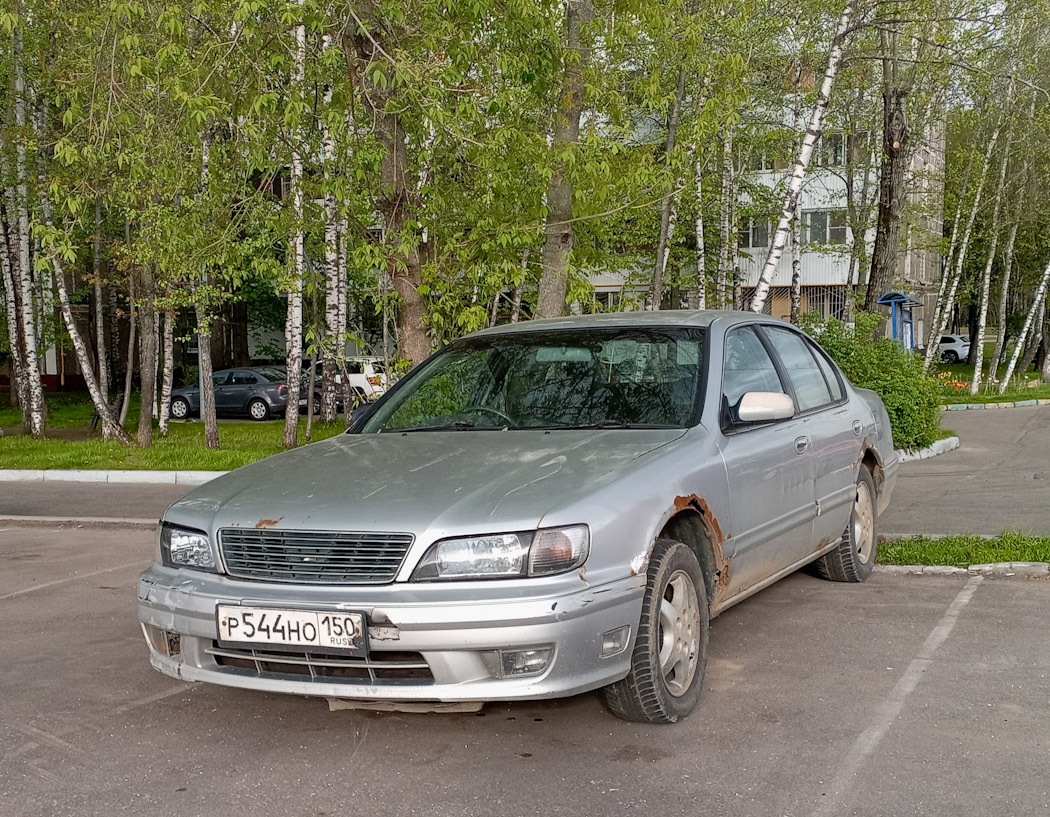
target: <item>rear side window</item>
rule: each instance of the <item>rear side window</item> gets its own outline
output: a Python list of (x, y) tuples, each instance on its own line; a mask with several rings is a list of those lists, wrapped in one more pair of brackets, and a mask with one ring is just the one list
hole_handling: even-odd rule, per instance
[(845, 391), (837, 371), (822, 351), (807, 341), (807, 345), (809, 346), (821, 369), (826, 379), (831, 391), (833, 402), (839, 402), (845, 398)]
[(231, 381), (234, 384), (256, 384), (258, 380), (254, 373), (243, 371), (238, 371), (233, 374)]
[(726, 405), (731, 408), (735, 408), (744, 394), (751, 391), (766, 392), (783, 392), (784, 388), (771, 358), (759, 338), (749, 326), (733, 330), (726, 336), (725, 358), (723, 380), (723, 394)]
[(793, 387), (800, 411), (807, 411), (831, 404), (833, 400), (828, 383), (822, 370), (803, 337), (792, 331), (777, 327), (765, 326), (763, 330), (769, 338), (782, 362)]

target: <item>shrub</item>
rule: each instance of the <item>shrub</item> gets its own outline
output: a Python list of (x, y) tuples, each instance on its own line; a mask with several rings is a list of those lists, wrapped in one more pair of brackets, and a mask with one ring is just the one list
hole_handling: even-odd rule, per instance
[(891, 421), (895, 448), (920, 448), (930, 445), (937, 437), (940, 426), (940, 389), (937, 379), (922, 374), (922, 360), (895, 341), (887, 338), (875, 338), (875, 332), (882, 315), (858, 312), (855, 325), (849, 325), (833, 318), (825, 319), (815, 314), (804, 315), (800, 322), (802, 328), (816, 338), (855, 386), (874, 390), (883, 400)]

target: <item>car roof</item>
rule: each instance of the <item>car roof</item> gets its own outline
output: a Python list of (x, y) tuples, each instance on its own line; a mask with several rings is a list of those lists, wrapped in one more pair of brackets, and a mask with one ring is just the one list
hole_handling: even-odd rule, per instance
[(704, 328), (717, 324), (723, 326), (752, 323), (757, 320), (770, 323), (791, 325), (777, 318), (748, 311), (722, 310), (649, 310), (643, 311), (608, 313), (531, 320), (497, 326), (473, 333), (467, 337), (487, 336), (549, 330), (574, 329), (629, 328), (663, 327)]

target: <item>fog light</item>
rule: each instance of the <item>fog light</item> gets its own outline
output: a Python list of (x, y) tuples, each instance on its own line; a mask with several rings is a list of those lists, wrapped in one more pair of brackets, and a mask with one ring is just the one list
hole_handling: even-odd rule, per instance
[(630, 625), (625, 625), (621, 627), (602, 634), (601, 641), (601, 649), (600, 658), (606, 658), (618, 655), (627, 649), (630, 639), (631, 630)]
[(553, 648), (545, 648), (510, 651), (500, 651), (501, 665), (502, 677), (535, 675), (541, 673), (547, 669), (553, 657)]
[(156, 652), (169, 657), (176, 656), (181, 653), (181, 638), (180, 634), (168, 631), (146, 624), (142, 624), (143, 633), (148, 643)]

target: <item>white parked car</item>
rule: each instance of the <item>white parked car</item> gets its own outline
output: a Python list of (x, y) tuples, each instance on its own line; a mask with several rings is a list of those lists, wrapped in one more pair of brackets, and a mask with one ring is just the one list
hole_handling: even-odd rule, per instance
[(953, 334), (941, 336), (939, 346), (940, 358), (944, 363), (953, 364), (968, 358), (970, 350), (970, 340), (967, 335)]
[[(384, 361), (377, 357), (360, 356), (346, 359), (346, 369), (351, 387), (362, 401), (371, 402), (384, 394), (391, 383), (386, 375)], [(316, 368), (316, 378), (319, 383), (323, 375), (323, 361), (317, 361)], [(303, 366), (304, 377), (309, 376), (309, 361), (305, 360)], [(343, 372), (336, 372), (336, 382), (341, 388)]]

